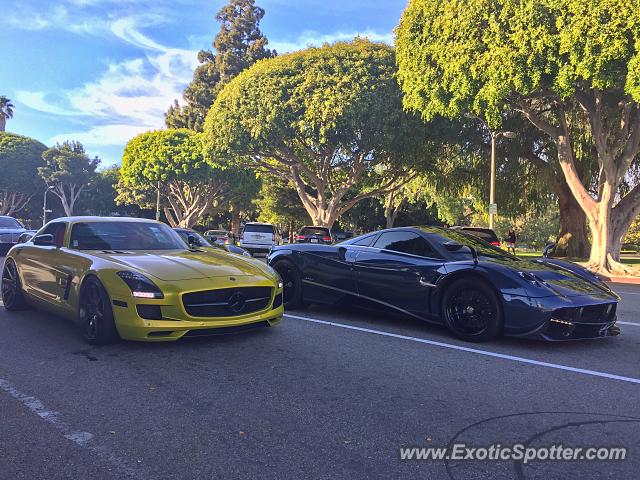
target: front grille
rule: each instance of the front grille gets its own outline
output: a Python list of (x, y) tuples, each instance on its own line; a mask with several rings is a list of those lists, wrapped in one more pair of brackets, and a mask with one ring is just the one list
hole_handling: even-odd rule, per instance
[(278, 308), (282, 305), (283, 301), (283, 294), (281, 291), (281, 293), (277, 295), (274, 299), (273, 306), (272, 304), (272, 309), (274, 309)]
[(614, 321), (616, 317), (616, 308), (617, 306), (614, 302), (609, 304), (602, 304), (572, 308), (564, 308), (553, 311), (552, 319), (553, 318), (578, 324), (599, 324), (608, 323)]
[(190, 316), (197, 317), (225, 317), (245, 315), (265, 309), (270, 303), (273, 289), (270, 287), (239, 287), (233, 288), (203, 291), (184, 294), (182, 298), (183, 304), (186, 311)]
[(198, 337), (229, 334), (238, 333), (254, 330), (260, 328), (268, 327), (269, 323), (265, 321), (236, 326), (214, 328), (202, 329), (196, 329), (188, 331), (184, 336), (187, 337)]
[(136, 306), (136, 308), (138, 314), (141, 318), (151, 320), (162, 320), (162, 314), (161, 307), (157, 305), (148, 305), (140, 304)]

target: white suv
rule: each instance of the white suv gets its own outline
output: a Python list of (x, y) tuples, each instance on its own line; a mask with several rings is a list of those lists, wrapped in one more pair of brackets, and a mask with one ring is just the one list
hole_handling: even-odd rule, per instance
[(277, 229), (274, 225), (265, 223), (250, 222), (246, 223), (240, 235), (240, 246), (248, 251), (252, 254), (257, 253), (268, 253), (272, 246), (281, 244), (281, 238)]

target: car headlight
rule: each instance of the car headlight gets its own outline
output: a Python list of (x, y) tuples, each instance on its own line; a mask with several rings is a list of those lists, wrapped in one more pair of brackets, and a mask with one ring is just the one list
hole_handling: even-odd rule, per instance
[(137, 298), (158, 299), (164, 298), (162, 291), (149, 279), (145, 276), (139, 273), (130, 271), (121, 271), (116, 273), (127, 285), (131, 290), (132, 296)]
[(242, 252), (242, 255), (248, 257), (252, 258), (252, 256), (249, 252), (245, 250), (245, 251)]
[(278, 288), (282, 288), (283, 286), (283, 281), (279, 273), (272, 267), (268, 265), (267, 264), (268, 271), (274, 275), (278, 282)]

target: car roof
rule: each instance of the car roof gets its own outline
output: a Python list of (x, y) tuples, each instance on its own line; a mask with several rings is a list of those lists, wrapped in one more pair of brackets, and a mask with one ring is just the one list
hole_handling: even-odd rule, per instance
[(112, 217), (90, 216), (72, 216), (68, 217), (61, 217), (53, 219), (49, 222), (65, 222), (69, 223), (92, 222), (138, 222), (153, 223), (163, 223), (152, 219), (129, 217)]
[(274, 225), (270, 223), (256, 222), (246, 222), (245, 225), (263, 225), (272, 226)]

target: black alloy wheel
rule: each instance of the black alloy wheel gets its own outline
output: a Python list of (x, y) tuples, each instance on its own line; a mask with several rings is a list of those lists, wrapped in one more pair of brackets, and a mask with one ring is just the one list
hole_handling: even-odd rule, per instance
[(464, 279), (454, 282), (445, 292), (442, 299), (442, 315), (445, 324), (454, 335), (466, 341), (477, 342), (487, 341), (497, 337), (502, 331), (502, 311), (497, 297), (493, 290), (481, 280), (475, 279)]
[(13, 260), (9, 259), (5, 263), (2, 274), (2, 281), (1, 288), (3, 304), (8, 311), (15, 311), (25, 309), (27, 305), (23, 295), (21, 284), (16, 265)]
[(80, 325), (84, 339), (90, 344), (95, 345), (102, 345), (112, 343), (119, 339), (112, 311), (109, 297), (103, 286), (97, 278), (89, 277), (83, 284), (80, 296), (79, 309), (79, 317)]

